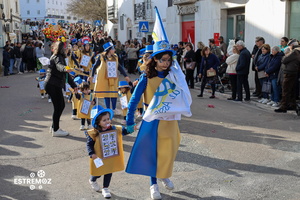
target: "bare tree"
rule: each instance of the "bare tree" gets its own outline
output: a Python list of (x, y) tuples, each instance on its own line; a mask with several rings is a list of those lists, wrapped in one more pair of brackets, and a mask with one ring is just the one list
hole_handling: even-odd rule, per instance
[(106, 20), (106, 0), (71, 0), (69, 4), (67, 4), (67, 11), (70, 13), (79, 17), (81, 17), (86, 20)]

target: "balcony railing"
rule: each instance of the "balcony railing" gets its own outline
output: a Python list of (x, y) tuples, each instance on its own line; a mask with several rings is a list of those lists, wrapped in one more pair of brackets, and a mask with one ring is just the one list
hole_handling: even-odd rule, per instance
[(117, 7), (114, 3), (114, 5), (108, 7), (108, 20), (109, 20), (113, 23), (117, 23), (118, 21), (118, 12)]
[(199, 0), (173, 0), (173, 4), (176, 5), (188, 4), (192, 4), (198, 1)]

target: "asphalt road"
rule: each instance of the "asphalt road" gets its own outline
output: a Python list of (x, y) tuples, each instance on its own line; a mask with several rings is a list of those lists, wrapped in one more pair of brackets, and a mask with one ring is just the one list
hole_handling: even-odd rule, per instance
[[(172, 179), (175, 185), (175, 191), (169, 192), (159, 184), (163, 199), (176, 200), (194, 199), (205, 200), (300, 200), (300, 130), (299, 125), (300, 119), (293, 111), (286, 114), (276, 114), (270, 107), (260, 105), (253, 101), (249, 103), (238, 103), (226, 100), (227, 94), (216, 94), (217, 99), (209, 99), (207, 92), (202, 99), (196, 97), (198, 90), (192, 90), (193, 101), (192, 108), (193, 116), (189, 118), (184, 117), (180, 122), (181, 135), (182, 139), (174, 167)], [(89, 167), (84, 132), (79, 131), (80, 121), (71, 119), (71, 104), (67, 104), (61, 120), (61, 127), (71, 133), (69, 137), (58, 138), (52, 137), (49, 130), (53, 108), (45, 99), (41, 99), (37, 88), (35, 78), (39, 75), (26, 73), (22, 75), (15, 75), (7, 77), (0, 77), (0, 86), (9, 86), (9, 88), (0, 88), (0, 108), (1, 112), (0, 141), (0, 199), (40, 200), (47, 199), (76, 200), (103, 199), (101, 193), (94, 192), (88, 183), (89, 175)], [(110, 189), (113, 195), (112, 199), (150, 199), (149, 184), (149, 177), (128, 174), (124, 172), (113, 173)], [(124, 137), (125, 163), (126, 163), (137, 133)], [(118, 124), (122, 119), (119, 115), (113, 123)], [(38, 182), (29, 182), (34, 178)], [(208, 107), (211, 103), (215, 108)], [(98, 182), (102, 184), (102, 177)]]

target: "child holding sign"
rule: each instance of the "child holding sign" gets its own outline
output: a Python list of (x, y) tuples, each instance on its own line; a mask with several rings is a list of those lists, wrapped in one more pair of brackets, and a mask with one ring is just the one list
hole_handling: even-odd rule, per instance
[(44, 69), (40, 69), (39, 72), (40, 76), (35, 79), (39, 82), (38, 83), (37, 87), (38, 87), (40, 91), (41, 97), (43, 100), (45, 97), (45, 93), (46, 93), (44, 85), (44, 81), (46, 77), (46, 70)]
[(100, 175), (104, 175), (103, 184), (102, 194), (104, 198), (110, 198), (111, 196), (110, 192), (108, 188), (110, 184), (112, 173), (115, 172), (124, 170), (124, 156), (122, 140), (122, 136), (128, 134), (126, 128), (121, 126), (112, 126), (111, 121), (114, 115), (112, 109), (104, 109), (100, 106), (97, 107), (99, 111), (94, 117), (92, 121), (93, 129), (86, 131), (87, 141), (87, 150), (90, 157), (90, 171), (91, 177), (89, 180), (90, 185), (95, 191), (99, 191), (100, 188), (96, 180), (102, 176)]
[[(94, 62), (93, 54), (90, 48), (89, 44), (84, 44), (83, 46), (83, 50), (81, 52), (79, 60), (80, 60), (80, 65), (83, 69), (84, 71), (82, 72), (86, 74), (89, 75), (92, 67), (92, 65)], [(87, 76), (83, 76), (80, 78), (83, 78), (86, 82), (87, 80)]]
[[(119, 89), (118, 95), (119, 93), (121, 107), (123, 114), (124, 120), (123, 118), (122, 124), (126, 124), (126, 119), (128, 104), (131, 97), (131, 87), (128, 83), (127, 81), (121, 81), (120, 80), (119, 85), (118, 89)], [(130, 84), (132, 85), (131, 81)]]
[[(81, 119), (81, 123), (80, 130), (90, 129), (92, 128), (91, 123), (90, 112), (93, 104), (94, 106), (96, 102), (95, 101), (92, 94), (90, 94), (90, 87), (88, 83), (84, 82), (80, 84), (79, 88), (82, 93), (81, 95), (77, 93), (75, 97), (79, 100), (78, 104), (79, 112), (77, 112), (77, 118), (79, 118)], [(85, 129), (85, 119), (87, 122), (87, 126)]]

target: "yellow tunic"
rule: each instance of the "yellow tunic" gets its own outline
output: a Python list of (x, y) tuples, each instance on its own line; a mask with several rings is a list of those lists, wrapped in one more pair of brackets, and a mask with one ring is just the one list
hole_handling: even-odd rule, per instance
[[(173, 166), (176, 156), (180, 143), (180, 131), (178, 125), (178, 121), (174, 120), (172, 121), (168, 121), (160, 120), (159, 123), (158, 128), (157, 151), (157, 167), (156, 178), (168, 178), (172, 176)], [(144, 100), (147, 105), (149, 105), (153, 97), (156, 90), (164, 78), (155, 77), (150, 79), (148, 77), (147, 87), (144, 93)]]
[[(90, 174), (93, 176), (99, 176), (115, 172), (124, 170), (125, 167), (124, 162), (124, 154), (122, 140), (122, 126), (115, 126), (117, 131), (117, 137), (118, 145), (119, 155), (113, 157), (107, 158), (106, 158), (102, 160), (104, 165), (98, 168), (97, 169), (95, 165), (92, 158), (90, 158)], [(91, 138), (95, 141), (94, 149), (95, 153), (98, 157), (102, 159), (103, 158), (101, 148), (100, 136), (96, 136), (96, 131), (94, 130), (89, 130), (88, 133)]]
[[(127, 103), (129, 103), (131, 97), (131, 93), (129, 90), (126, 94), (120, 93), (122, 95), (120, 97), (126, 96), (127, 100)], [(128, 108), (124, 108), (126, 109), (122, 109), (123, 116), (126, 116), (127, 114)]]
[(73, 93), (71, 101), (72, 103), (72, 109), (78, 109), (78, 103), (79, 101), (76, 97), (74, 93)]
[[(113, 98), (117, 98), (118, 96), (118, 81), (119, 81), (118, 77), (116, 78), (107, 78), (107, 65), (106, 60), (104, 60), (105, 53), (103, 53), (99, 56), (101, 56), (101, 63), (99, 67), (97, 69), (97, 78), (95, 84), (94, 91), (96, 99), (97, 98), (106, 98), (104, 97)], [(118, 67), (118, 58), (116, 54), (115, 53), (112, 57), (108, 58), (108, 61), (116, 61)]]
[[(82, 67), (84, 70), (84, 72), (88, 72), (90, 75), (90, 73), (92, 66), (92, 60), (91, 58), (87, 67), (83, 66)], [(80, 61), (79, 64), (80, 64), (81, 60), (84, 55), (88, 56), (92, 58), (92, 54), (90, 53), (83, 53), (81, 50), (79, 61)]]
[(77, 118), (86, 119), (91, 119), (90, 117), (90, 113), (93, 106), (92, 103), (91, 103), (88, 114), (86, 115), (82, 113), (81, 112), (81, 108), (83, 104), (84, 100), (87, 100), (92, 102), (93, 100), (93, 95), (81, 95), (80, 101), (79, 99), (78, 102), (78, 107), (76, 107), (80, 110), (77, 110)]

